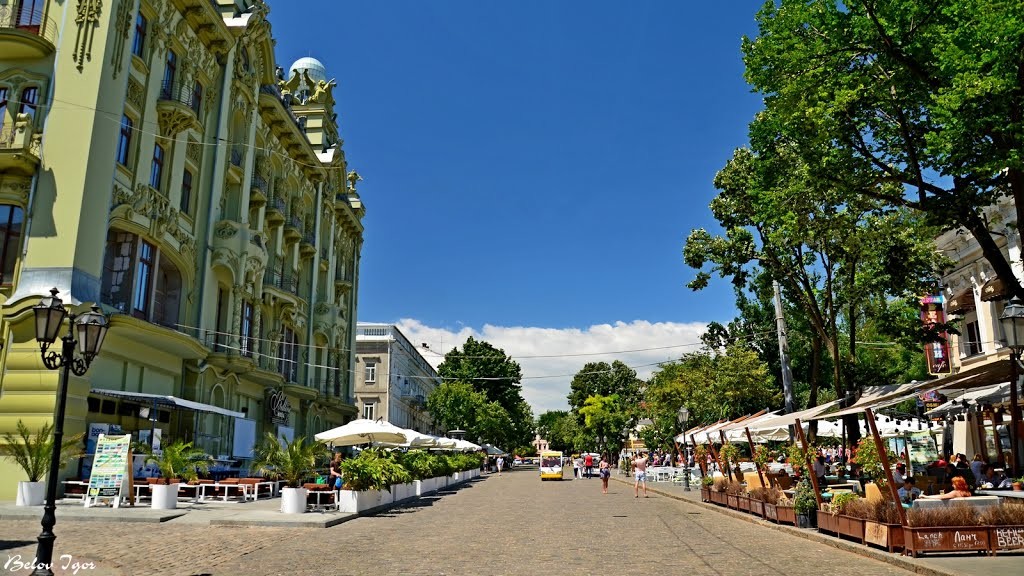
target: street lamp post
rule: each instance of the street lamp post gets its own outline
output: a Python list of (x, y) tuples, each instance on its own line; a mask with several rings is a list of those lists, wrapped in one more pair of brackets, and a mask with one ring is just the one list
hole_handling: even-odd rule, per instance
[[(36, 327), (36, 338), (40, 347), (43, 364), (50, 370), (62, 369), (57, 400), (50, 467), (48, 472), (46, 498), (35, 560), (36, 566), (32, 576), (52, 576), (53, 548), (56, 537), (52, 529), (56, 523), (55, 506), (68, 384), (70, 373), (80, 376), (85, 374), (89, 366), (100, 350), (109, 325), (108, 319), (94, 304), (90, 311), (82, 314), (68, 314), (61, 299), (57, 297), (58, 290), (53, 288), (49, 297), (42, 298), (39, 304), (33, 307)], [(62, 344), (60, 352), (48, 349), (56, 341), (65, 317), (69, 317), (68, 333), (61, 338)], [(75, 357), (76, 344), (81, 357)]]
[(1010, 442), (1012, 457), (1012, 472), (1014, 477), (1018, 477), (1021, 471), (1018, 433), (1020, 428), (1020, 416), (1019, 412), (1017, 383), (1018, 375), (1018, 362), (1024, 349), (1024, 302), (1016, 296), (1009, 301), (1000, 317), (1000, 321), (1011, 352), (1010, 365), (1010, 409), (1011, 421)]
[[(677, 414), (677, 418), (680, 425), (681, 433), (686, 432), (686, 424), (690, 413), (685, 405), (680, 407)], [(686, 440), (684, 437), (684, 491), (690, 491), (690, 481), (688, 457), (686, 453)]]

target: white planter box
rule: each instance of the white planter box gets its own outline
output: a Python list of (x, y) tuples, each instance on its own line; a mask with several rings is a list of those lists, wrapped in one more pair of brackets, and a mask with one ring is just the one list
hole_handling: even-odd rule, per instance
[(17, 487), (16, 506), (41, 506), (44, 504), (46, 491), (46, 483), (41, 481), (34, 482), (24, 481), (19, 481)]
[(150, 485), (151, 495), (151, 508), (156, 509), (167, 510), (176, 509), (179, 484), (175, 483), (170, 485), (164, 484), (156, 484)]
[(281, 488), (281, 512), (290, 514), (305, 513), (307, 508), (307, 503), (308, 489), (302, 488)]
[(339, 498), (339, 509), (341, 512), (357, 514), (369, 511), (392, 503), (392, 495), (390, 491), (383, 491), (369, 490), (361, 491), (341, 490)]
[(414, 483), (407, 483), (403, 484), (394, 485), (392, 493), (394, 498), (394, 502), (398, 502), (408, 500), (417, 496), (417, 491)]

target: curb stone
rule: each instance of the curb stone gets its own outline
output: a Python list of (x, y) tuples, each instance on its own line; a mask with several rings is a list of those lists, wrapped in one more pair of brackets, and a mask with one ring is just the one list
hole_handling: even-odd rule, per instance
[[(721, 514), (767, 528), (773, 529), (812, 541), (893, 565), (913, 573), (929, 576), (962, 576), (961, 573), (946, 571), (919, 564), (906, 557), (894, 555), (862, 545), (818, 533), (816, 530), (798, 528), (785, 525), (772, 523), (748, 514), (697, 500), (693, 500), (649, 486), (647, 491), (656, 494), (697, 507), (715, 511)], [(622, 484), (633, 485), (629, 481), (613, 477), (612, 479)]]

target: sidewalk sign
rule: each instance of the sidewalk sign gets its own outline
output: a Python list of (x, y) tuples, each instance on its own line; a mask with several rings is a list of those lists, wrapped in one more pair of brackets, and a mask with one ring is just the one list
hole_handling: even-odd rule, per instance
[(133, 476), (131, 466), (131, 435), (112, 435), (100, 434), (97, 439), (94, 457), (84, 503), (84, 507), (91, 507), (103, 499), (112, 500), (115, 508), (119, 507), (122, 498), (128, 498), (133, 505)]

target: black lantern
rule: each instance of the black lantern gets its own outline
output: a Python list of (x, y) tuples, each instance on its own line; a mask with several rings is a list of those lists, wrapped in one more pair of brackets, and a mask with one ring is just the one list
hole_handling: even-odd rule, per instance
[(1010, 446), (1012, 457), (1012, 474), (1017, 477), (1020, 473), (1020, 450), (1018, 434), (1020, 429), (1020, 420), (1017, 384), (1018, 374), (1018, 365), (1024, 345), (1024, 302), (1015, 295), (1005, 307), (1000, 319), (1003, 330), (1007, 340), (1007, 346), (1011, 349), (1010, 368), (1010, 401), (1009, 408), (1011, 420)]
[(53, 287), (50, 291), (51, 296), (42, 298), (39, 304), (33, 307), (36, 326), (36, 337), (42, 351), (45, 352), (56, 340), (67, 312), (63, 305), (63, 301), (56, 295), (60, 292)]
[(78, 335), (78, 345), (80, 354), (90, 363), (99, 352), (109, 326), (109, 321), (96, 305), (92, 305), (90, 312), (79, 315), (75, 322)]

